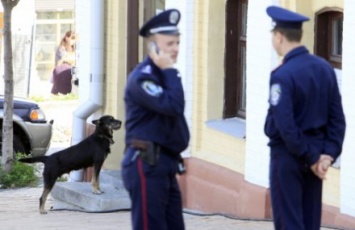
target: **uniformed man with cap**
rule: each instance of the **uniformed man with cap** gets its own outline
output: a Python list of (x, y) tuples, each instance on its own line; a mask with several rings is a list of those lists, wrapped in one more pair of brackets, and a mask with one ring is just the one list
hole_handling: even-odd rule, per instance
[(146, 39), (149, 54), (128, 76), (124, 99), (125, 103), (126, 119), (125, 125), (126, 129), (126, 148), (124, 157), (122, 161), (122, 175), (125, 186), (129, 193), (132, 203), (132, 221), (134, 230), (184, 230), (184, 223), (182, 213), (182, 202), (181, 195), (175, 174), (184, 172), (180, 153), (187, 148), (189, 140), (189, 132), (184, 115), (185, 99), (180, 74), (174, 67), (179, 53), (180, 34), (177, 26), (180, 19), (180, 12), (174, 8), (162, 12), (152, 18), (143, 25), (139, 34)]
[(270, 139), (269, 144), (271, 152), (270, 169), (270, 187), (275, 230), (319, 230), (321, 218), (322, 186), (322, 181), (325, 177), (329, 167), (341, 153), (346, 124), (335, 73), (331, 65), (321, 58), (313, 55), (300, 43), (302, 35), (302, 23), (310, 19), (306, 16), (275, 6), (269, 6), (266, 11), (275, 23), (272, 32), (272, 44), (278, 55), (283, 56), (283, 63), (271, 73), (270, 84), (269, 108), (265, 125), (265, 133)]

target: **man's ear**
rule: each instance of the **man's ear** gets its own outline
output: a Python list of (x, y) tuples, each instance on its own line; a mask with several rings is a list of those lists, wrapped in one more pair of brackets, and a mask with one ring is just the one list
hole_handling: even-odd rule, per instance
[(148, 53), (150, 52), (150, 47), (151, 43), (155, 42), (154, 35), (151, 35), (145, 39), (147, 40), (145, 41)]
[(275, 30), (274, 35), (276, 39), (279, 44), (283, 43), (284, 37), (284, 35), (278, 31), (276, 31)]

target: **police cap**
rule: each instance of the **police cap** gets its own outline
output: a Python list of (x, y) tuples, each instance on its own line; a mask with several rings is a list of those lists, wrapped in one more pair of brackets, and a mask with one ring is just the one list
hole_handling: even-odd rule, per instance
[(139, 32), (140, 35), (144, 37), (148, 37), (150, 35), (159, 33), (160, 34), (179, 34), (179, 31), (177, 25), (179, 23), (180, 17), (180, 12), (176, 9), (169, 9), (158, 14), (147, 21), (141, 28)]
[(277, 6), (271, 6), (266, 9), (267, 14), (271, 17), (275, 24), (274, 28), (296, 29), (301, 29), (302, 27), (302, 23), (309, 20), (309, 18), (305, 16)]

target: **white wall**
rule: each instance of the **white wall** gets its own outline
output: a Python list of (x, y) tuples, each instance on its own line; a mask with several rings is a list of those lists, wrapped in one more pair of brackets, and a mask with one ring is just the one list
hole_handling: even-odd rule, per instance
[(90, 48), (91, 36), (91, 29), (90, 25), (91, 17), (91, 11), (90, 7), (91, 5), (91, 1), (85, 0), (75, 0), (75, 20), (77, 36), (76, 51), (77, 58), (76, 63), (77, 76), (79, 79), (80, 88), (79, 86), (79, 104), (81, 104), (88, 100), (90, 91), (90, 82), (91, 60), (91, 52)]
[[(32, 38), (32, 28), (35, 22), (35, 7), (34, 0), (28, 0), (24, 1), (20, 1), (13, 9), (12, 14), (12, 42), (13, 52), (14, 92), (15, 96), (23, 97), (27, 96), (28, 83), (30, 67), (30, 54)], [(1, 65), (0, 75), (3, 76), (4, 71), (3, 66), (3, 44), (1, 44)], [(3, 77), (0, 77), (0, 93), (3, 94), (4, 92), (4, 84)], [(3, 12), (2, 4), (0, 4), (0, 11)], [(3, 39), (1, 39), (1, 43), (3, 43)]]
[(342, 58), (343, 62), (342, 81), (342, 88), (343, 104), (345, 112), (347, 127), (341, 162), (341, 167), (340, 171), (341, 179), (340, 188), (341, 192), (340, 203), (340, 208), (341, 212), (350, 215), (355, 216), (355, 166), (354, 168), (355, 160), (355, 147), (354, 143), (355, 137), (355, 97), (354, 93), (355, 85), (355, 67), (354, 63), (355, 51), (355, 46), (353, 42), (355, 35), (355, 1), (351, 0), (344, 0), (343, 44), (343, 54)]
[(256, 0), (249, 0), (248, 11), (247, 44), (247, 85), (246, 138), (245, 176), (246, 181), (265, 187), (269, 187), (269, 149), (267, 145), (268, 140), (263, 131), (265, 119), (268, 107), (269, 83), (270, 72), (279, 64), (275, 53), (272, 47), (270, 31), (272, 27), (272, 22), (266, 13), (266, 9), (269, 5), (278, 4), (278, 1), (272, 0), (266, 0), (262, 1)]
[[(180, 49), (179, 53), (178, 62), (176, 66), (179, 70), (181, 74), (184, 89), (185, 93), (185, 102), (186, 100), (185, 109), (185, 115), (187, 119), (188, 124), (191, 131), (192, 117), (192, 104), (193, 72), (193, 33), (193, 17), (194, 5), (193, 1), (189, 0), (166, 0), (166, 9), (174, 8), (178, 9), (181, 13), (181, 19), (179, 25), (178, 25), (181, 33), (180, 44)], [(189, 156), (189, 149), (182, 154), (185, 156)]]
[[(268, 91), (268, 83), (271, 70), (277, 66), (278, 62), (277, 58), (272, 48), (270, 35), (271, 21), (265, 12), (266, 7), (272, 4), (278, 5), (278, 0), (269, 0), (265, 1), (251, 0), (249, 2), (248, 20), (247, 67), (247, 125), (245, 178), (249, 182), (269, 188), (269, 183), (268, 179), (269, 173), (269, 148), (266, 146), (267, 140), (263, 132), (263, 127), (267, 109)], [(355, 67), (354, 63), (355, 49), (353, 42), (355, 35), (355, 1), (349, 0), (344, 0), (343, 53), (343, 67), (342, 71), (336, 70), (342, 93), (343, 103), (347, 123), (347, 127), (341, 162), (340, 203), (340, 209), (342, 213), (355, 216), (355, 173), (354, 169), (355, 155), (355, 145), (353, 144), (355, 139), (355, 97), (354, 93), (355, 83)]]

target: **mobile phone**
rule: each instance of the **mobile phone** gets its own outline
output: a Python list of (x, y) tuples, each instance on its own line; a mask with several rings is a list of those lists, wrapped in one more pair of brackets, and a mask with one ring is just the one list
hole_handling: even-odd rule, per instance
[(152, 51), (150, 50), (155, 49), (156, 53), (159, 53), (159, 49), (155, 41), (151, 42), (149, 44), (149, 51)]

